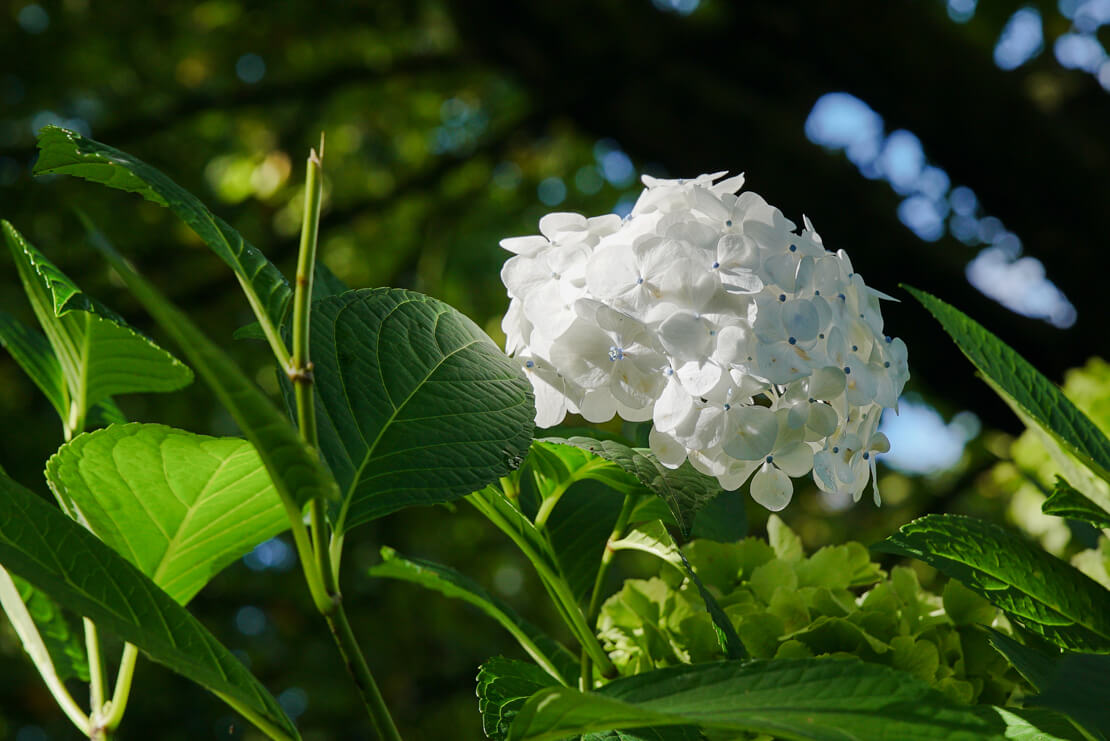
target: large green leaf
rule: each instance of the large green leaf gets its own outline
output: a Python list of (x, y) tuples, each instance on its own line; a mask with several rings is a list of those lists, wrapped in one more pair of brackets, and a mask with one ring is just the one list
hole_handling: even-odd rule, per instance
[(617, 727), (695, 725), (708, 729), (762, 733), (785, 739), (844, 741), (851, 739), (898, 739), (904, 741), (1003, 739), (1004, 724), (1000, 718), (981, 717), (971, 708), (954, 705), (917, 678), (879, 665), (853, 660), (810, 659), (745, 662), (734, 661), (671, 667), (615, 681), (589, 694), (566, 688), (545, 688), (534, 695), (520, 708), (510, 727), (509, 740), (540, 741)]
[(746, 508), (746, 498), (741, 489), (732, 491), (722, 491), (700, 510), (696, 514), (690, 535), (694, 538), (708, 539), (724, 543), (733, 543), (743, 539), (747, 534), (748, 526)]
[[(562, 453), (564, 463), (570, 471), (590, 465), (587, 477), (601, 481), (623, 492), (628, 488), (631, 476), (650, 492), (660, 496), (669, 506), (684, 536), (689, 535), (697, 512), (715, 498), (721, 490), (716, 480), (700, 473), (687, 463), (676, 469), (667, 468), (647, 449), (632, 448), (615, 441), (580, 437), (565, 439), (547, 438), (539, 442), (546, 446), (556, 445), (569, 446), (591, 455)], [(596, 463), (598, 457), (610, 462), (625, 475)]]
[(503, 740), (508, 733), (510, 725), (522, 705), (535, 693), (545, 688), (559, 686), (558, 682), (534, 664), (501, 657), (494, 657), (481, 664), (477, 678), (477, 693), (484, 734), (489, 738)]
[[(20, 333), (5, 322), (13, 353), (59, 411), (63, 419), (70, 419), (70, 404), (77, 403), (80, 418), (97, 403), (117, 394), (176, 390), (192, 382), (192, 371), (173, 356), (127, 325), (119, 316), (85, 294), (16, 231), (9, 222), (0, 222), (28, 298), (53, 350), (54, 361), (43, 356), (44, 348), (26, 330)], [(65, 384), (57, 383), (59, 371)]]
[(500, 624), (513, 635), (521, 646), (543, 669), (560, 683), (567, 684), (577, 679), (578, 658), (562, 645), (548, 636), (540, 629), (523, 618), (506, 603), (490, 594), (471, 579), (450, 568), (424, 560), (402, 557), (390, 548), (384, 546), (381, 550), (383, 561), (369, 569), (370, 576), (397, 579), (414, 583), (439, 592), (448, 597), (460, 599), (472, 604)]
[(79, 524), (5, 476), (0, 476), (0, 562), (6, 569), (25, 578), (64, 607), (93, 620), (98, 626), (139, 647), (150, 657), (214, 692), (275, 738), (299, 738), (298, 733), (275, 700), (232, 653), (222, 646), (197, 620), (142, 573)]
[(958, 515), (928, 515), (903, 526), (898, 533), (873, 546), (873, 550), (917, 558), (959, 581), (1005, 611), (1022, 626), (1063, 648), (1081, 651), (1110, 652), (1110, 592), (1084, 574), (1033, 545), (1019, 535), (987, 521)]
[(155, 424), (131, 423), (81, 435), (62, 447), (47, 463), (46, 476), (62, 507), (183, 605), (187, 603), (218, 572), (257, 545), (289, 527), (287, 515), (258, 454), (248, 441), (237, 438), (213, 438)]
[(1069, 518), (1085, 522), (1099, 528), (1110, 528), (1110, 514), (1092, 504), (1091, 500), (1075, 489), (1062, 476), (1058, 476), (1052, 492), (1042, 505), (1042, 511), (1046, 514)]
[[(1110, 441), (1087, 416), (1072, 403), (1057, 386), (1046, 378), (1016, 352), (979, 324), (958, 310), (933, 296), (917, 289), (905, 288), (931, 312), (996, 392), (1014, 408), (1028, 425), (1048, 435), (1069, 454), (1104, 480), (1110, 483)], [(1110, 496), (1103, 490), (1091, 490), (1080, 486), (1084, 494), (1095, 497), (1094, 502), (1110, 513)]]
[(289, 421), (228, 356), (201, 332), (187, 317), (126, 263), (104, 240), (96, 244), (131, 291), (179, 346), (211, 388), (258, 452), (280, 496), (299, 512), (309, 502), (317, 498), (338, 499), (338, 492), (334, 479), (313, 448), (304, 442)]
[(287, 281), (259, 250), (246, 241), (235, 229), (209, 211), (198, 199), (155, 168), (130, 155), (72, 131), (53, 126), (46, 126), (39, 132), (38, 143), (40, 152), (34, 168), (35, 174), (69, 174), (125, 191), (137, 193), (147, 200), (170, 209), (196, 232), (199, 237), (235, 272), (255, 311), (264, 313), (275, 327), (280, 326), (292, 293)]
[[(480, 668), (477, 680), (477, 692), (484, 733), (487, 737), (501, 741), (506, 738), (511, 724), (517, 713), (530, 696), (543, 689), (558, 686), (550, 677), (531, 664), (499, 657), (495, 657), (486, 661)], [(694, 728), (687, 725), (666, 728), (634, 730), (615, 730), (588, 734), (582, 737), (582, 741), (697, 741), (704, 737)]]
[(346, 496), (336, 524), (340, 532), (407, 506), (433, 504), (462, 497), (507, 474), (523, 460), (532, 437), (534, 412), (531, 388), (521, 372), (473, 322), (443, 302), (414, 292), (395, 289), (364, 289), (321, 300), (313, 305), (311, 335), (321, 448)]

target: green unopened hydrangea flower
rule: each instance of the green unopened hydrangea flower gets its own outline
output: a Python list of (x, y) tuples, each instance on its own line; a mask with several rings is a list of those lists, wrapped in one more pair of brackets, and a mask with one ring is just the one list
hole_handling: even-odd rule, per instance
[[(754, 537), (730, 544), (695, 539), (683, 549), (693, 568), (731, 620), (749, 654), (756, 659), (853, 656), (914, 674), (957, 702), (1002, 704), (1030, 689), (1005, 659), (990, 646), (981, 625), (1008, 630), (1009, 625), (996, 608), (955, 581), (949, 582), (940, 596), (922, 588), (912, 568), (896, 567), (888, 575), (871, 561), (866, 547), (856, 542), (826, 547), (806, 557), (799, 538), (774, 515), (769, 522), (770, 543)], [(696, 588), (676, 569), (665, 563), (658, 577), (630, 580), (602, 606), (597, 633), (621, 675), (632, 675), (680, 663), (696, 663), (724, 659), (709, 616)]]

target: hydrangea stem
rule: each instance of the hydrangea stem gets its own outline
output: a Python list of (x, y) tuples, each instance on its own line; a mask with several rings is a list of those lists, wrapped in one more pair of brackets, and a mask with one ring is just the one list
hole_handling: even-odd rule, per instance
[[(333, 543), (323, 501), (316, 499), (310, 505), (311, 549), (306, 548), (302, 538), (298, 540), (298, 552), (318, 610), (325, 619), (346, 666), (362, 698), (379, 737), (386, 741), (402, 741), (400, 736), (354, 634), (344, 610), (334, 561), (328, 543)], [(321, 172), (324, 141), (322, 135), (320, 150), (311, 152), (307, 163), (306, 196), (293, 305), (292, 353), (287, 371), (294, 388), (299, 432), (302, 439), (316, 450), (318, 446), (313, 389), (314, 380), (309, 352), (310, 308), (322, 192)]]
[[(637, 495), (627, 494), (604, 549), (592, 591), (586, 615), (588, 627), (593, 635), (596, 635), (596, 623), (601, 604), (601, 594), (607, 572), (615, 551), (610, 544), (623, 537), (638, 499)], [(593, 688), (593, 663), (590, 654), (583, 650), (581, 658), (581, 690), (588, 691)]]

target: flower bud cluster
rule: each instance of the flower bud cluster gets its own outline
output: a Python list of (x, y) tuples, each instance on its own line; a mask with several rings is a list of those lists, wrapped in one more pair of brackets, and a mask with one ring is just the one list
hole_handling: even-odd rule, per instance
[(663, 464), (675, 468), (688, 459), (697, 470), (717, 478), (724, 489), (736, 489), (751, 477), (750, 495), (770, 510), (781, 510), (794, 493), (791, 478), (811, 474), (819, 489), (858, 498), (874, 474), (875, 456), (890, 446), (877, 428), (882, 409), (895, 406), (908, 376), (906, 346), (884, 334), (878, 299), (888, 297), (866, 286), (844, 252), (829, 253), (807, 218), (801, 230), (756, 194), (742, 191), (743, 175), (722, 179), (722, 172), (685, 180), (642, 179), (646, 187), (628, 217), (551, 213), (539, 220), (541, 235), (506, 239), (500, 245), (514, 254), (501, 271), (511, 302), (503, 323), (508, 353), (519, 360), (535, 388), (538, 426), (558, 425), (569, 411), (597, 423), (617, 415), (629, 421), (653, 420), (650, 447)]

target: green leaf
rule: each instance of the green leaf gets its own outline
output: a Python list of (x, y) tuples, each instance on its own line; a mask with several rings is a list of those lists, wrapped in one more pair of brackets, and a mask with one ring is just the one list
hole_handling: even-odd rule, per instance
[(657, 520), (640, 524), (625, 534), (622, 538), (609, 544), (610, 548), (615, 551), (622, 550), (635, 550), (649, 553), (671, 565), (685, 576), (686, 570), (681, 552), (671, 536), (661, 521)]
[[(71, 404), (77, 404), (80, 419), (97, 403), (117, 394), (176, 390), (192, 382), (192, 371), (173, 356), (127, 325), (119, 316), (85, 294), (16, 231), (9, 222), (3, 221), (1, 225), (25, 290), (54, 355), (54, 362), (43, 358), (44, 347), (25, 331), (17, 342), (20, 354), (29, 361), (29, 373), (55, 406), (63, 420), (71, 419)], [(55, 362), (65, 382), (59, 384)]]
[[(907, 290), (934, 315), (995, 391), (1028, 421), (1048, 435), (1084, 465), (1104, 480), (1110, 482), (1110, 439), (1052, 383), (1016, 352), (976, 322), (955, 308), (927, 293), (907, 286)], [(1104, 495), (1094, 501), (1103, 509), (1110, 513), (1110, 498)]]
[(276, 738), (299, 738), (298, 733), (275, 700), (232, 653), (222, 646), (199, 622), (143, 574), (80, 525), (7, 477), (0, 476), (0, 561), (6, 569), (23, 577), (57, 601), (61, 606), (93, 620), (98, 626), (139, 647), (151, 658), (214, 692), (245, 716)]
[[(671, 469), (662, 465), (649, 450), (632, 448), (615, 441), (578, 437), (573, 437), (565, 440), (548, 438), (540, 442), (575, 447), (610, 461), (626, 473), (630, 474), (651, 492), (661, 497), (668, 504), (684, 536), (689, 534), (697, 512), (715, 498), (721, 490), (716, 480), (697, 471), (687, 462), (677, 469)], [(603, 477), (614, 478), (613, 473), (599, 468), (591, 477), (601, 481)]]
[(62, 447), (47, 463), (46, 476), (62, 507), (180, 603), (185, 605), (217, 573), (258, 544), (289, 528), (286, 512), (254, 447), (240, 438), (213, 438), (155, 424), (132, 423), (83, 434)]
[(530, 696), (543, 689), (560, 685), (552, 677), (534, 664), (500, 657), (494, 657), (481, 664), (477, 678), (477, 692), (483, 730), (487, 737), (501, 741), (505, 738), (512, 722), (520, 708)]
[(1074, 568), (1034, 546), (1019, 535), (992, 523), (969, 517), (953, 515), (927, 515), (902, 527), (898, 533), (873, 546), (873, 550), (916, 558), (925, 562), (962, 583), (1008, 613), (1017, 623), (1063, 648), (1085, 651), (1110, 652), (1110, 592)]
[(997, 631), (989, 630), (989, 640), (1041, 694), (1025, 700), (1027, 704), (1048, 708), (1068, 715), (1101, 738), (1110, 737), (1110, 692), (1104, 680), (1110, 671), (1110, 657), (1104, 655), (1082, 654), (1055, 650), (1049, 646), (1024, 645)]
[[(312, 302), (340, 294), (349, 290), (345, 283), (331, 272), (323, 262), (317, 261), (314, 267), (314, 277), (312, 287)], [(267, 338), (261, 324), (256, 321), (236, 329), (233, 334), (233, 339), (246, 339), (257, 340), (265, 342)]]
[(38, 139), (39, 155), (34, 168), (34, 174), (69, 174), (114, 188), (137, 193), (147, 200), (170, 209), (190, 227), (236, 274), (256, 313), (264, 313), (275, 327), (280, 325), (293, 292), (285, 278), (262, 254), (227, 223), (210, 212), (198, 199), (155, 168), (121, 151), (68, 130), (53, 126), (47, 126), (40, 130)]
[(434, 504), (460, 498), (507, 474), (523, 460), (532, 437), (534, 412), (531, 387), (520, 371), (473, 322), (443, 302), (410, 291), (391, 289), (363, 289), (320, 301), (313, 305), (311, 335), (321, 448), (344, 493), (343, 507), (336, 524), (340, 532), (407, 506)]
[(561, 570), (577, 600), (587, 598), (595, 582), (601, 558), (623, 503), (623, 497), (597, 481), (585, 480), (574, 484), (562, 497), (546, 523), (546, 533)]
[(304, 442), (289, 421), (226, 354), (208, 339), (189, 319), (128, 265), (105, 241), (95, 243), (134, 295), (177, 343), (214, 392), (259, 454), (279, 495), (298, 512), (315, 498), (336, 499), (339, 495), (334, 479), (313, 448)]
[(1070, 723), (1066, 717), (1055, 712), (1033, 708), (1000, 707), (978, 706), (973, 709), (982, 717), (991, 720), (996, 716), (1002, 720), (1005, 725), (1005, 738), (1009, 741), (1088, 741), (1086, 737)]
[(726, 657), (730, 659), (742, 659), (748, 657), (748, 653), (728, 616), (720, 606), (715, 598), (692, 567), (685, 554), (680, 551), (683, 567), (699, 593), (713, 622), (718, 641)]
[(1051, 494), (1042, 505), (1042, 513), (1059, 516), (1086, 522), (1098, 528), (1110, 528), (1110, 514), (1097, 507), (1093, 506), (1090, 500), (1074, 488), (1061, 476), (1057, 476), (1055, 485)]
[(882, 666), (851, 660), (808, 659), (747, 662), (727, 662), (671, 667), (614, 681), (595, 692), (583, 693), (567, 688), (546, 688), (533, 695), (519, 711), (510, 728), (509, 740), (540, 741), (620, 727), (685, 725), (739, 732), (762, 733), (785, 739), (835, 740), (884, 738), (905, 741), (1001, 739), (1004, 726), (999, 718), (981, 718), (970, 708), (954, 705), (914, 677)]
[(500, 624), (513, 635), (521, 646), (540, 667), (562, 684), (577, 680), (578, 658), (562, 645), (548, 636), (540, 629), (519, 616), (508, 604), (490, 594), (474, 581), (450, 568), (424, 560), (402, 557), (390, 548), (384, 546), (381, 550), (383, 562), (370, 568), (369, 574), (376, 577), (397, 579), (414, 583), (439, 592), (448, 597), (460, 599), (473, 605)]
[(49, 685), (53, 678), (63, 682), (72, 678), (88, 683), (90, 675), (82, 631), (74, 626), (56, 603), (48, 596), (20, 577), (10, 575), (0, 566), (0, 600), (25, 649)]
[(741, 490), (722, 491), (700, 510), (695, 516), (690, 535), (694, 538), (708, 539), (724, 543), (731, 543), (741, 540), (746, 536), (748, 527), (745, 499)]

